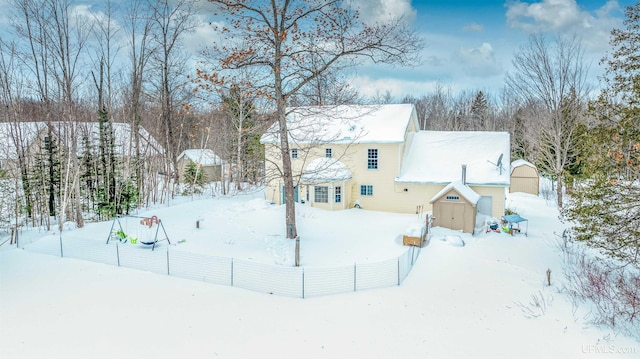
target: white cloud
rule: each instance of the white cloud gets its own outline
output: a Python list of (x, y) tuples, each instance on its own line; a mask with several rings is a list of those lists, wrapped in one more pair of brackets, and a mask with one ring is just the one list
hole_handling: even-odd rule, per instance
[(484, 26), (480, 24), (474, 22), (467, 25), (463, 28), (464, 31), (473, 32), (481, 32), (484, 30)]
[(374, 22), (385, 23), (392, 19), (402, 18), (411, 23), (416, 18), (416, 11), (411, 4), (411, 0), (353, 0), (351, 6), (359, 11), (361, 20), (367, 23), (376, 23)]
[(581, 8), (575, 0), (543, 0), (539, 2), (529, 3), (516, 0), (506, 3), (507, 9), (506, 13), (507, 23), (511, 28), (521, 29), (528, 33), (550, 32), (571, 35), (576, 34), (582, 37), (585, 48), (592, 51), (601, 51), (607, 48), (610, 31), (621, 24), (621, 19), (613, 13), (620, 12), (620, 6), (616, 0), (609, 0), (603, 6), (592, 13)]
[(193, 53), (200, 53), (205, 47), (209, 47), (221, 39), (221, 33), (215, 28), (220, 28), (224, 24), (217, 22), (208, 22), (206, 17), (199, 14), (196, 18), (197, 25), (192, 32), (184, 34), (182, 42), (187, 50)]
[(476, 48), (461, 48), (454, 56), (455, 60), (461, 64), (460, 69), (470, 76), (483, 77), (499, 75), (503, 69), (499, 62), (496, 58), (493, 47), (490, 43), (485, 42)]
[(394, 99), (399, 100), (403, 97), (409, 94), (416, 96), (428, 93), (435, 88), (438, 81), (427, 80), (422, 82), (405, 80), (394, 78), (382, 78), (376, 79), (366, 76), (356, 76), (349, 79), (350, 86), (358, 90), (359, 94), (366, 97), (371, 98), (378, 96), (384, 96), (388, 90)]

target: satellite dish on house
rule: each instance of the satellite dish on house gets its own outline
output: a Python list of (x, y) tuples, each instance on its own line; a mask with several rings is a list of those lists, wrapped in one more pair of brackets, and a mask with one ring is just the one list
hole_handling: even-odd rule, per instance
[(502, 175), (502, 171), (504, 168), (502, 162), (503, 157), (503, 153), (501, 153), (498, 158), (497, 162), (496, 163), (489, 161), (488, 162), (495, 166), (499, 170), (500, 174), (501, 175)]

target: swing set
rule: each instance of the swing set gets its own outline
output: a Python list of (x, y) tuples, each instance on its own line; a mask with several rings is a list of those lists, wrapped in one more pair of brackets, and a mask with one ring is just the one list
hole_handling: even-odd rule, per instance
[[(171, 243), (162, 222), (156, 215), (150, 217), (132, 216), (115, 217), (112, 224), (106, 244), (108, 244), (111, 239), (126, 243), (128, 239), (131, 244), (137, 244), (138, 240), (142, 245), (152, 246), (153, 251), (158, 242), (167, 241), (170, 245)], [(126, 227), (128, 231), (128, 219), (130, 218), (139, 219), (139, 227), (136, 228), (137, 237), (133, 237), (125, 232)], [(158, 238), (160, 228), (165, 238)], [(147, 238), (144, 239), (140, 238), (142, 233), (147, 233)], [(125, 219), (125, 227), (122, 226), (121, 218)], [(116, 222), (118, 226), (114, 233), (114, 228), (116, 228)], [(153, 229), (155, 224), (155, 232)]]

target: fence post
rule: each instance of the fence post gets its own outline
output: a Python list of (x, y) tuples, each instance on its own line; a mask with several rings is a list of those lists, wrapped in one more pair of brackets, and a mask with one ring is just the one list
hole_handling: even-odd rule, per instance
[(117, 242), (116, 243), (116, 249), (117, 261), (119, 267), (120, 265), (119, 250), (119, 246)]
[(414, 253), (415, 247), (412, 246), (411, 249), (411, 267), (413, 267), (414, 263)]
[(62, 232), (61, 230), (59, 235), (60, 251), (60, 256), (63, 257), (63, 253), (62, 236)]
[(357, 276), (356, 263), (354, 263), (354, 291), (356, 291), (357, 285), (357, 279), (356, 281)]

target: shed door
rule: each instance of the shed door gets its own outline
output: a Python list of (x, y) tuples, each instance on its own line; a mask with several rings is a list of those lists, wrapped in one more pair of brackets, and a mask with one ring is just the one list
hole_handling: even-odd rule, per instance
[(464, 230), (465, 216), (465, 203), (452, 203), (440, 202), (441, 210), (441, 220), (440, 225), (443, 227), (452, 229), (457, 230)]

